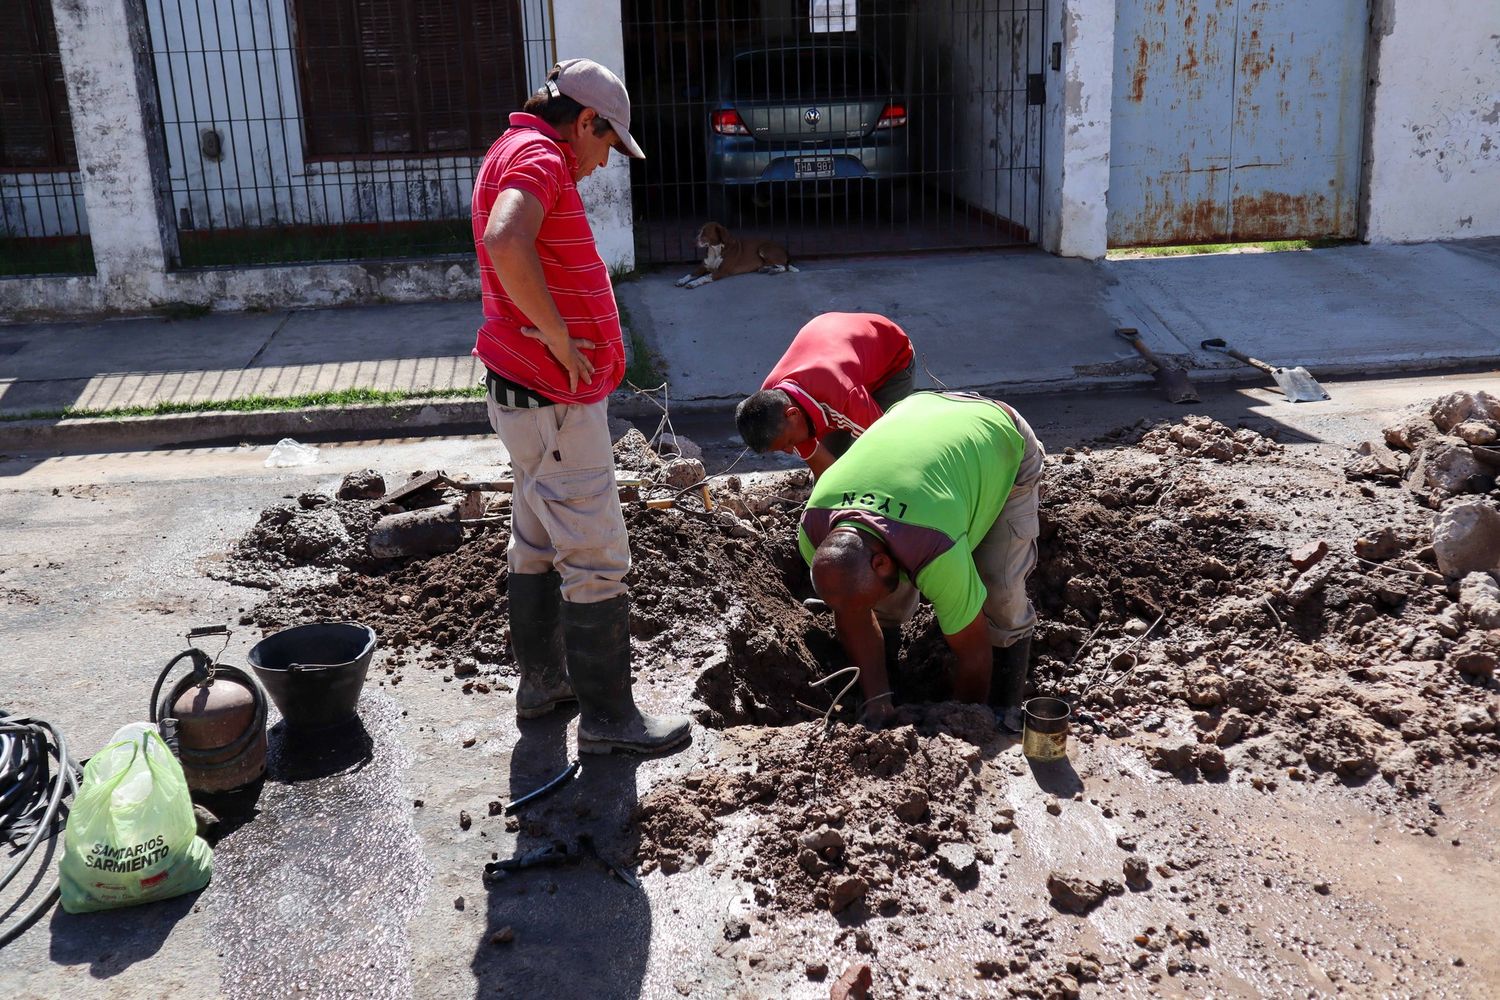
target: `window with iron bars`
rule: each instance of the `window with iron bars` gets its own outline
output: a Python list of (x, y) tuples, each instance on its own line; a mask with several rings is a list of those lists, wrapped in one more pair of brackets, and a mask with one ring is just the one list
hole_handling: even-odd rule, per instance
[(77, 156), (50, 0), (0, 0), (0, 170), (76, 170)]
[(295, 0), (300, 75), (304, 106), (307, 155), (310, 159), (339, 159), (351, 157), (480, 154), (506, 126), (506, 114), (519, 108), (527, 96), (522, 19), (519, 0)]

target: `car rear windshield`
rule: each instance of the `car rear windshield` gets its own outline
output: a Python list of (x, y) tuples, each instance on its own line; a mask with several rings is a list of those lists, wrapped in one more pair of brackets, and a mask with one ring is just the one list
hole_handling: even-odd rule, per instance
[(747, 53), (737, 57), (734, 64), (734, 97), (739, 100), (774, 101), (840, 100), (866, 98), (884, 99), (890, 92), (889, 78), (883, 66), (873, 53), (858, 50), (836, 49), (789, 49)]

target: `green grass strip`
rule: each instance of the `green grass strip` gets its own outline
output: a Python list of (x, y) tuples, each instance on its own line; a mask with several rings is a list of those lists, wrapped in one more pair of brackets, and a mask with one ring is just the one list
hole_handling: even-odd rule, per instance
[(1288, 240), (1151, 247), (1135, 247), (1112, 249), (1107, 252), (1108, 259), (1126, 259), (1142, 257), (1163, 257), (1225, 253), (1250, 248), (1266, 252), (1281, 252), (1328, 248), (1353, 244), (1356, 240), (1328, 238)]
[(0, 415), (0, 422), (42, 419), (105, 419), (180, 414), (269, 410), (291, 410), (318, 407), (337, 407), (366, 404), (393, 404), (415, 399), (483, 399), (485, 394), (484, 386), (408, 391), (396, 391), (359, 388), (308, 393), (291, 396), (255, 395), (227, 400), (201, 401), (166, 401), (150, 405), (109, 408), (68, 407), (54, 410)]

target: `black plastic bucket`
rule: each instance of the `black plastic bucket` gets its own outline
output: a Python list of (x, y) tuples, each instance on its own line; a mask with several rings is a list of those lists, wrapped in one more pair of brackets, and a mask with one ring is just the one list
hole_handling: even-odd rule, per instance
[(248, 653), (248, 661), (290, 728), (302, 730), (324, 729), (344, 724), (356, 716), (356, 707), (376, 645), (376, 633), (361, 623), (340, 622), (307, 624), (279, 631), (255, 644)]

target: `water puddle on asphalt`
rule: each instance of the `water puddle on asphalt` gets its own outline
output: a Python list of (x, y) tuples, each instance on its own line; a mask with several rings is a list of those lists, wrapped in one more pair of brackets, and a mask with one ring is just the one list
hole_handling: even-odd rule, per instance
[(409, 922), (418, 910), (430, 871), (412, 823), (411, 802), (402, 785), (412, 755), (400, 740), (401, 710), (397, 702), (382, 694), (367, 692), (359, 703), (359, 723), (343, 731), (337, 740), (308, 741), (289, 736), (282, 724), (270, 732), (268, 775), (257, 804), (258, 815), (219, 841), (209, 896), (215, 937), (222, 951), (222, 994), (230, 1000), (299, 996), (369, 1000), (403, 1000), (411, 996)]

